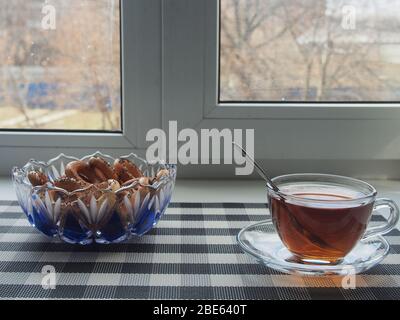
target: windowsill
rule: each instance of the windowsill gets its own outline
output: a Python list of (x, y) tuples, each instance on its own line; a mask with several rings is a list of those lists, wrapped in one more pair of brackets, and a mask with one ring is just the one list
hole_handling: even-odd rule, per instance
[[(175, 202), (198, 203), (206, 202), (207, 203), (218, 203), (220, 202), (227, 203), (231, 202), (236, 203), (266, 203), (266, 193), (264, 181), (258, 180), (253, 181), (245, 180), (178, 180), (177, 182), (172, 201)], [(385, 197), (393, 199), (396, 203), (400, 205), (400, 180), (368, 180), (378, 191), (378, 197)], [(0, 178), (0, 200), (16, 200), (16, 196), (13, 189), (10, 179), (4, 178)], [(398, 226), (400, 229), (400, 221)]]
[[(173, 200), (175, 202), (223, 202), (266, 203), (266, 193), (264, 181), (259, 180), (255, 181), (241, 180), (178, 180), (175, 190)], [(388, 197), (400, 204), (400, 180), (370, 180), (369, 182), (377, 188), (380, 197)], [(10, 179), (4, 178), (0, 178), (0, 200), (15, 200), (16, 198)]]

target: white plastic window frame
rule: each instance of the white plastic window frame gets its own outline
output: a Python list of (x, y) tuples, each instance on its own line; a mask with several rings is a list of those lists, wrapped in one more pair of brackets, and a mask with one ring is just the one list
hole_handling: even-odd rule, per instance
[[(325, 172), (375, 178), (400, 178), (400, 103), (365, 103), (361, 104), (347, 103), (312, 104), (308, 103), (242, 103), (238, 104), (218, 103), (219, 24), (219, 0), (163, 0), (163, 126), (167, 128), (169, 121), (177, 120), (179, 128), (220, 128), (255, 129), (256, 139), (255, 144), (256, 158), (267, 167), (272, 175), (293, 172)], [(194, 177), (231, 177), (233, 173), (232, 168), (210, 168), (192, 166), (185, 169), (185, 174)]]
[(134, 152), (143, 156), (145, 152), (145, 136), (147, 131), (155, 127), (161, 127), (161, 58), (161, 2), (157, 0), (121, 0), (121, 53), (123, 129), (122, 133), (88, 133), (72, 132), (0, 131), (0, 151), (1, 155), (0, 168), (0, 175), (7, 176), (13, 166), (23, 164), (30, 159), (46, 160), (59, 154), (63, 153), (81, 156), (95, 152), (99, 150), (114, 155), (119, 155)]
[[(271, 175), (293, 172), (326, 172), (364, 177), (385, 178), (400, 178), (400, 104), (336, 104), (320, 105), (303, 103), (299, 104), (262, 103), (256, 104), (219, 104), (218, 99), (219, 0), (122, 0), (122, 28), (123, 130), (122, 134), (23, 132), (0, 132), (0, 174), (8, 175), (12, 166), (22, 164), (31, 158), (45, 160), (62, 152), (77, 155), (84, 155), (98, 150), (115, 155), (132, 152), (144, 156), (146, 144), (145, 137), (148, 130), (161, 127), (167, 130), (169, 121), (178, 121), (179, 128), (194, 128), (199, 129), (216, 128), (255, 129), (256, 137), (255, 146), (257, 159), (268, 168)], [(193, 166), (179, 167), (179, 177), (232, 177), (234, 172), (230, 166)]]

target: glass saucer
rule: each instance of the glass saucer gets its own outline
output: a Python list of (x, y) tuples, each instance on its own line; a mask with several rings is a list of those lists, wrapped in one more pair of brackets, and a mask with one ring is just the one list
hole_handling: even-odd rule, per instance
[(237, 238), (239, 244), (244, 252), (255, 258), (260, 263), (266, 266), (284, 273), (302, 275), (310, 275), (321, 276), (325, 275), (338, 276), (342, 276), (361, 273), (377, 265), (388, 255), (389, 249), (389, 244), (382, 236), (378, 236), (362, 241), (344, 258), (342, 262), (335, 265), (325, 265), (300, 262), (288, 250), (281, 241), (271, 220), (267, 220), (256, 224), (251, 225), (241, 230)]

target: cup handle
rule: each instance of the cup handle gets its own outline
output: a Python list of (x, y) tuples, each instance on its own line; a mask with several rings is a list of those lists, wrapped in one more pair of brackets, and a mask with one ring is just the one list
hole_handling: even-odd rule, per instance
[(390, 210), (389, 216), (386, 223), (381, 225), (368, 228), (363, 238), (364, 239), (368, 239), (375, 236), (380, 235), (384, 235), (388, 233), (394, 229), (397, 225), (399, 221), (400, 215), (400, 211), (398, 206), (393, 200), (384, 198), (376, 199), (373, 211), (378, 211), (384, 208), (389, 208)]

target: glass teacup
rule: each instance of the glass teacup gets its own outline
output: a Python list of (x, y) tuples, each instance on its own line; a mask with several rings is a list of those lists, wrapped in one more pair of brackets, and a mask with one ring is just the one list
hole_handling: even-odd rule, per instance
[[(307, 263), (332, 265), (340, 263), (347, 254), (357, 245), (360, 240), (386, 234), (396, 227), (399, 220), (399, 209), (395, 202), (389, 199), (376, 199), (377, 193), (374, 187), (365, 182), (347, 177), (322, 174), (295, 174), (275, 177), (273, 181), (281, 190), (278, 192), (268, 188), (268, 200), (274, 225), (283, 243), (299, 262)], [(389, 215), (386, 223), (378, 226), (368, 227), (373, 212), (385, 208), (389, 208)]]

